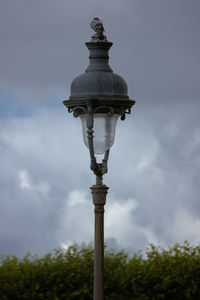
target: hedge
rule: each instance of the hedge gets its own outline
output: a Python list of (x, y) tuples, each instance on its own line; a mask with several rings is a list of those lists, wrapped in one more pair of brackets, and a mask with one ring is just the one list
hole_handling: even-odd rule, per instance
[[(105, 249), (105, 300), (155, 300), (159, 299), (176, 300), (182, 300), (189, 299), (196, 300), (200, 299), (200, 246), (193, 247), (186, 242), (183, 245), (177, 244), (166, 249), (152, 245), (145, 251), (145, 255), (139, 252), (130, 257), (124, 250), (117, 252), (113, 250)], [(84, 245), (79, 246), (75, 244), (66, 250), (58, 249), (41, 257), (33, 256), (29, 253), (21, 260), (14, 256), (1, 256), (0, 263), (0, 299), (3, 300), (68, 300), (66, 299), (88, 300), (93, 299), (93, 250), (91, 245)]]

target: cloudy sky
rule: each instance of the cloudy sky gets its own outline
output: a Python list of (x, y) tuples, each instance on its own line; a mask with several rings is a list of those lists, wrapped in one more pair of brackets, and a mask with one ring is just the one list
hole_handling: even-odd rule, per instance
[(59, 246), (66, 247), (74, 242), (89, 242), (93, 240), (93, 207), (89, 187), (96, 181), (89, 168), (89, 153), (82, 140), (80, 120), (72, 118), (61, 102), (70, 96), (70, 84), (74, 77), (85, 71), (88, 64), (88, 51), (84, 44), (93, 34), (89, 25), (92, 18), (97, 17), (103, 20), (107, 38), (114, 43), (110, 51), (110, 64), (114, 71), (124, 77), (129, 85), (129, 97), (136, 100), (136, 104), (131, 115), (123, 122), (118, 122), (115, 144), (112, 148), (109, 164), (109, 172), (103, 180), (110, 187), (105, 214), (105, 239), (110, 246), (126, 249), (131, 252), (145, 248), (150, 243), (159, 244), (164, 247), (187, 240), (194, 244), (200, 243), (200, 117), (200, 41), (199, 37), (200, 23), (200, 0), (104, 0), (100, 1), (94, 0), (0, 0), (0, 209), (0, 253), (22, 256), (29, 252), (42, 254)]

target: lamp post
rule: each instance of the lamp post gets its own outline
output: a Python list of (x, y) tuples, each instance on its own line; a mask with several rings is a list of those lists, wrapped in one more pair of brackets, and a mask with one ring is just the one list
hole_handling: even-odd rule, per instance
[[(88, 67), (85, 72), (74, 79), (71, 85), (71, 96), (68, 100), (63, 101), (69, 112), (73, 112), (74, 117), (80, 117), (82, 123), (83, 133), (83, 139), (85, 144), (89, 149), (91, 163), (90, 167), (96, 176), (96, 184), (91, 187), (91, 191), (94, 205), (95, 218), (94, 243), (94, 300), (104, 300), (104, 206), (106, 202), (106, 198), (108, 187), (103, 184), (103, 175), (107, 173), (107, 168), (109, 153), (110, 149), (114, 142), (116, 125), (118, 118), (125, 119), (126, 114), (130, 114), (131, 108), (136, 102), (129, 99), (127, 92), (127, 85), (124, 79), (118, 75), (114, 73), (108, 63), (109, 57), (108, 52), (113, 43), (108, 41), (105, 35), (103, 34), (104, 30), (102, 22), (98, 18), (94, 18), (90, 24), (92, 28), (96, 33), (92, 37), (90, 42), (86, 42), (86, 45), (89, 50), (89, 58), (90, 62)], [(101, 163), (97, 162), (96, 155), (104, 155)]]

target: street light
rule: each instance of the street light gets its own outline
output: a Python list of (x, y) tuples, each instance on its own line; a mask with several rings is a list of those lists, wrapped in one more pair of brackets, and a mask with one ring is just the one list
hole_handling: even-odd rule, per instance
[[(110, 148), (114, 144), (116, 124), (118, 119), (124, 120), (126, 115), (131, 113), (131, 107), (135, 104), (135, 100), (130, 100), (127, 93), (128, 91), (127, 85), (124, 79), (113, 72), (108, 62), (109, 58), (108, 52), (112, 45), (103, 33), (104, 31), (103, 24), (98, 18), (94, 18), (91, 23), (91, 27), (96, 33), (92, 37), (90, 42), (86, 42), (86, 45), (89, 50), (89, 58), (90, 62), (88, 67), (85, 72), (74, 79), (71, 85), (71, 95), (69, 99), (62, 102), (68, 108), (68, 112), (73, 112), (74, 117), (80, 117), (82, 124), (84, 144), (89, 148), (91, 162), (90, 167), (96, 176), (96, 184), (91, 187), (94, 206), (95, 217), (94, 254), (94, 300), (104, 300), (104, 208), (108, 187), (103, 184), (103, 175), (107, 173), (107, 167)], [(105, 155), (101, 163), (97, 162), (96, 156), (101, 154)]]

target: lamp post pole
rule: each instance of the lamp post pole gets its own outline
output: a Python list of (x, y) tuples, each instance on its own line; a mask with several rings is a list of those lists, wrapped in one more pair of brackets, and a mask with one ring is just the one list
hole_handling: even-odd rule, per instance
[[(128, 88), (125, 80), (120, 76), (113, 72), (108, 62), (109, 58), (108, 52), (113, 42), (109, 42), (104, 34), (104, 28), (102, 23), (98, 18), (94, 18), (91, 23), (91, 28), (97, 33), (92, 36), (92, 41), (85, 43), (89, 50), (89, 55), (90, 63), (84, 74), (80, 75), (74, 79), (71, 85), (71, 95), (69, 99), (63, 101), (69, 112), (73, 112), (74, 117), (80, 117), (82, 123), (84, 144), (88, 147), (90, 155), (90, 167), (96, 176), (96, 184), (91, 187), (91, 191), (93, 200), (95, 216), (94, 245), (94, 300), (104, 300), (104, 206), (106, 203), (106, 196), (109, 188), (103, 184), (103, 175), (107, 173), (107, 167), (110, 149), (114, 142), (116, 124), (118, 119), (124, 120), (126, 115), (131, 113), (131, 107), (135, 104), (135, 100), (130, 100), (128, 96)], [(103, 153), (104, 157), (101, 163), (98, 163), (95, 156)]]
[(108, 189), (109, 188), (105, 185), (101, 184), (96, 184), (91, 187), (92, 196), (93, 198), (95, 218), (94, 235), (94, 299), (97, 300), (103, 300), (104, 298), (104, 206), (106, 203), (106, 197)]

